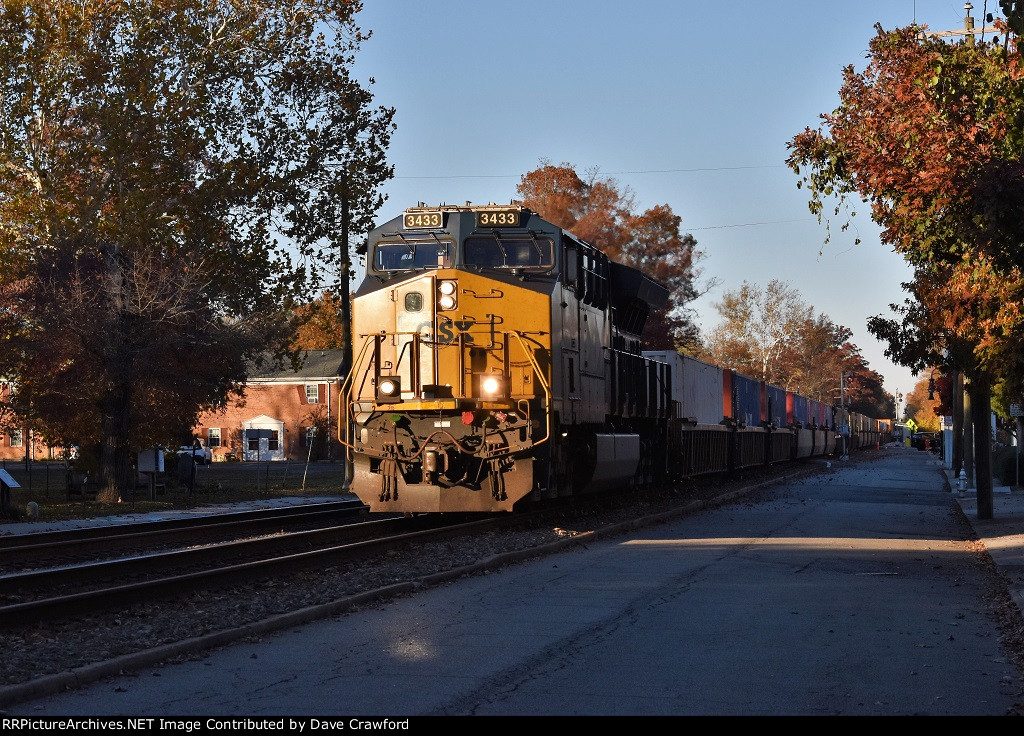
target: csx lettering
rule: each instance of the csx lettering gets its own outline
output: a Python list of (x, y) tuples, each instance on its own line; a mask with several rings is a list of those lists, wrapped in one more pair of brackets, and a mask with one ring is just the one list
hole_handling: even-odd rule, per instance
[(458, 339), (458, 333), (465, 334), (465, 339), (466, 343), (474, 343), (473, 336), (468, 332), (475, 323), (472, 321), (446, 321), (438, 323), (437, 336), (437, 342), (447, 343)]

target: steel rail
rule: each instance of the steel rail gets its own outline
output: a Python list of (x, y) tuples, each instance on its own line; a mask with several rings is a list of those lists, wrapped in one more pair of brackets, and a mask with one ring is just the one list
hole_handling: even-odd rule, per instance
[[(387, 534), (372, 539), (336, 544), (315, 549), (218, 566), (213, 568), (135, 582), (0, 606), (0, 628), (33, 625), (119, 607), (142, 600), (155, 600), (204, 589), (220, 583), (251, 583), (277, 575), (356, 560), (413, 542), (421, 542), (480, 532), (501, 523), (501, 518), (492, 518), (464, 523), (450, 524), (436, 517), (426, 515), (409, 519), (391, 519), (368, 523)], [(1, 577), (0, 581), (11, 594), (18, 579), (26, 587), (53, 589), (71, 578), (82, 580), (82, 574), (101, 580), (120, 574), (132, 564), (128, 560)], [(139, 558), (143, 567), (149, 562), (155, 565), (151, 572), (166, 564), (166, 558), (188, 551), (182, 550), (174, 553)], [(432, 527), (396, 534), (393, 530), (404, 523)]]
[(369, 508), (357, 499), (340, 501), (306, 504), (270, 509), (262, 509), (202, 515), (201, 510), (195, 517), (141, 521), (127, 521), (117, 524), (21, 534), (0, 535), (0, 549), (6, 557), (9, 550), (24, 547), (40, 548), (66, 543), (81, 542), (94, 539), (109, 541), (119, 536), (134, 536), (147, 533), (158, 534), (208, 526), (219, 526), (232, 523), (243, 524), (279, 519), (289, 519), (314, 514), (324, 514), (336, 511), (344, 512)]

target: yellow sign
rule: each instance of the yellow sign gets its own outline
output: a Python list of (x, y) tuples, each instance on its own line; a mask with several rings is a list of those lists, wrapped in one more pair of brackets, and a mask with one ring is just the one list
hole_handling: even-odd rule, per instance
[(906, 425), (912, 432), (915, 431), (919, 427), (913, 419), (909, 419), (906, 421)]

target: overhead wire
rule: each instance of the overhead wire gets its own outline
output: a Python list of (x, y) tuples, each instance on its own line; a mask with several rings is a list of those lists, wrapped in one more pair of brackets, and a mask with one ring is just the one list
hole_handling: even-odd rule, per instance
[[(674, 173), (694, 173), (699, 172), (786, 168), (781, 165), (746, 165), (738, 166), (700, 167), (664, 169), (631, 170), (604, 172), (609, 176), (647, 174)], [(490, 179), (521, 178), (522, 174), (509, 174), (505, 175), (395, 175), (392, 179), (421, 180)], [(815, 218), (802, 218), (793, 220), (769, 221), (731, 224), (691, 228), (687, 228), (687, 232), (729, 228), (816, 221)]]

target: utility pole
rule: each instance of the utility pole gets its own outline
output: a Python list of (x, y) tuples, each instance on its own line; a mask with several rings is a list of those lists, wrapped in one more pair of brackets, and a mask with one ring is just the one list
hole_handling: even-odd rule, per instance
[(845, 372), (841, 372), (840, 381), (840, 402), (842, 419), (843, 423), (840, 428), (842, 440), (842, 451), (841, 460), (848, 460), (847, 439), (850, 431), (849, 422), (849, 416), (845, 409)]
[(951, 468), (955, 479), (959, 478), (960, 471), (964, 469), (964, 425), (965, 421), (964, 408), (964, 379), (963, 372), (957, 367), (955, 371), (954, 390), (952, 402), (953, 421), (952, 464)]
[(920, 34), (925, 38), (938, 38), (965, 36), (966, 42), (973, 47), (975, 40), (975, 35), (981, 33), (983, 38), (985, 33), (998, 34), (998, 29), (994, 26), (984, 26), (984, 18), (981, 29), (976, 28), (971, 13), (973, 6), (970, 2), (966, 2), (964, 6), (965, 13), (963, 29), (936, 31), (931, 31)]

